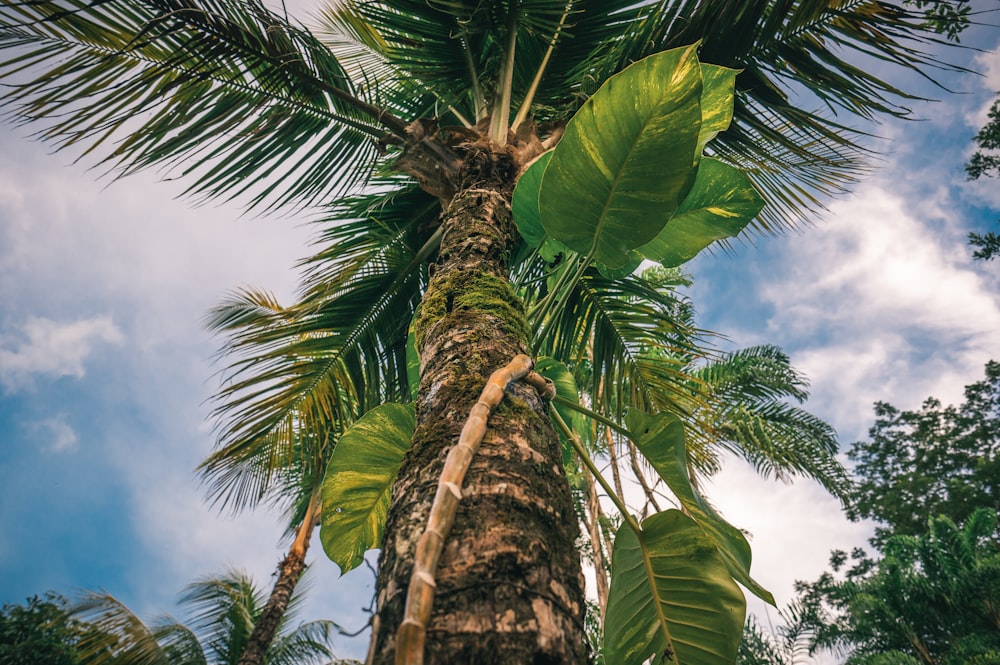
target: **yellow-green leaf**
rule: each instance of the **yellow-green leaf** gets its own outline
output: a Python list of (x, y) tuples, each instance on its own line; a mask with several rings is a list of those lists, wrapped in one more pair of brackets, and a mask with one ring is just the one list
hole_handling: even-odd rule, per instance
[(679, 209), (652, 241), (637, 249), (640, 254), (667, 267), (675, 267), (685, 263), (710, 244), (721, 239), (736, 236), (763, 208), (764, 202), (747, 176), (739, 170), (718, 160), (705, 157), (701, 161), (694, 184)]
[(687, 456), (682, 422), (673, 414), (665, 413), (650, 415), (638, 409), (630, 409), (626, 416), (626, 426), (636, 446), (672, 491), (684, 508), (716, 546), (731, 576), (760, 598), (774, 605), (774, 596), (749, 576), (752, 556), (750, 546), (741, 531), (724, 520), (694, 488), (688, 474)]
[(693, 181), (701, 120), (702, 68), (697, 59), (697, 45), (661, 52), (635, 63), (608, 80), (571, 119), (542, 176), (538, 202), (541, 223), (548, 234), (571, 249), (614, 270), (626, 264), (630, 251), (652, 240), (679, 205)]
[(365, 551), (380, 546), (391, 495), (391, 488), (410, 443), (415, 425), (414, 405), (386, 403), (372, 409), (354, 423), (337, 442), (328, 465), (322, 488), (322, 515), (320, 537), (326, 555), (341, 568), (342, 575), (362, 564)]
[(703, 90), (701, 99), (702, 121), (699, 134), (698, 145), (698, 156), (702, 152), (706, 144), (718, 134), (728, 128), (733, 119), (735, 79), (739, 70), (716, 65), (702, 63)]

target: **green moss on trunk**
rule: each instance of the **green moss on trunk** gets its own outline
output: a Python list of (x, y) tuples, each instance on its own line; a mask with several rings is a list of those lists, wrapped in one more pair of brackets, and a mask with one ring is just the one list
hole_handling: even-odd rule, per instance
[[(446, 664), (521, 665), (526, 663), (574, 665), (586, 662), (583, 585), (579, 556), (575, 546), (579, 534), (570, 491), (562, 466), (559, 439), (548, 421), (546, 406), (532, 387), (516, 381), (489, 420), (487, 432), (463, 484), (463, 498), (436, 572), (437, 587), (425, 654), (426, 665)], [(378, 618), (373, 663), (387, 665), (394, 663), (395, 633), (402, 618), (416, 540), (423, 531), (445, 459), (489, 376), (519, 353), (529, 353), (529, 332), (522, 305), (506, 278), (506, 258), (515, 238), (509, 204), (509, 187), (477, 185), (458, 192), (442, 220), (442, 242), (439, 259), (414, 328), (421, 359), (416, 432), (394, 488), (379, 567)]]

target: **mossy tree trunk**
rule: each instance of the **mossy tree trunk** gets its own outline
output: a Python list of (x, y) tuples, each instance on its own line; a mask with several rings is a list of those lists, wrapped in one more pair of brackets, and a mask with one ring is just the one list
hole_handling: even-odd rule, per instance
[[(582, 572), (576, 543), (579, 533), (568, 482), (561, 465), (560, 443), (549, 422), (544, 402), (533, 388), (515, 381), (489, 421), (488, 431), (465, 479), (461, 504), (437, 571), (433, 612), (426, 636), (425, 664), (574, 664), (587, 662)], [(506, 260), (516, 237), (509, 207), (516, 168), (509, 154), (481, 154), (476, 177), (465, 177), (443, 214), (439, 259), (422, 304), (416, 329), (422, 369), (417, 404), (417, 426), (411, 448), (395, 484), (379, 566), (378, 608), (369, 663), (392, 665), (395, 661), (395, 635), (402, 619), (416, 543), (425, 526), (447, 450), (456, 443), (465, 420), (490, 374), (520, 353), (531, 354), (523, 308), (508, 282)]]

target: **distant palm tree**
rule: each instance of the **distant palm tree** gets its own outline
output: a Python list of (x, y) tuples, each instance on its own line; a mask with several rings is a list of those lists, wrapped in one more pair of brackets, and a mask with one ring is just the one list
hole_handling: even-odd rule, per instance
[[(241, 664), (261, 663), (282, 621), (296, 586), (306, 567), (306, 557), (321, 510), (320, 489), (328, 460), (338, 436), (357, 416), (364, 403), (348, 391), (339, 391), (336, 397), (317, 390), (279, 425), (255, 434), (233, 433), (224, 420), (218, 448), (199, 464), (198, 470), (209, 485), (209, 497), (212, 503), (237, 511), (256, 507), (263, 500), (283, 510), (289, 516), (288, 529), (293, 541), (286, 555), (280, 563), (272, 590), (241, 656)], [(236, 379), (235, 389), (241, 389), (239, 368), (246, 369), (246, 354), (264, 352), (274, 342), (275, 328), (294, 321), (295, 312), (280, 306), (270, 293), (244, 288), (212, 310), (206, 322), (210, 330), (225, 334), (224, 354), (237, 357), (227, 376)]]
[[(107, 593), (87, 592), (73, 608), (73, 616), (96, 628), (79, 645), (82, 665), (236, 665), (248, 643), (250, 636), (263, 608), (263, 595), (246, 574), (239, 571), (229, 571), (223, 576), (203, 579), (188, 586), (179, 601), (189, 610), (189, 621), (184, 625), (165, 615), (148, 626), (120, 601)], [(297, 665), (345, 663), (334, 658), (330, 638), (336, 627), (331, 621), (312, 621), (279, 633), (265, 654), (263, 662), (269, 665)], [(293, 600), (290, 606), (292, 614), (297, 603)]]

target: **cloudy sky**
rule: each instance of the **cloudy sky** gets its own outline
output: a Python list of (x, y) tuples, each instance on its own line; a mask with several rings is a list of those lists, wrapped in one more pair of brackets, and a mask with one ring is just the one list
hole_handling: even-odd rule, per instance
[[(80, 588), (105, 588), (145, 617), (176, 611), (175, 598), (186, 582), (233, 567), (245, 568), (266, 584), (285, 547), (280, 516), (262, 512), (232, 517), (207, 508), (193, 468), (213, 446), (206, 401), (217, 385), (212, 356), (218, 344), (202, 328), (203, 314), (233, 288), (248, 284), (270, 288), (287, 303), (296, 285), (295, 262), (308, 253), (308, 218), (248, 218), (231, 205), (197, 207), (177, 199), (179, 184), (158, 182), (154, 173), (111, 183), (65, 154), (28, 140), (26, 129), (0, 124), (0, 484), (0, 604), (52, 589), (70, 595)], [(910, 81), (942, 102), (913, 104), (920, 122), (889, 123), (878, 128), (883, 161), (872, 177), (796, 233), (742, 244), (733, 253), (699, 257), (691, 266), (700, 325), (726, 335), (732, 348), (768, 342), (783, 347), (812, 382), (809, 409), (835, 425), (845, 446), (866, 434), (875, 399), (914, 409), (929, 395), (958, 403), (963, 385), (979, 379), (987, 359), (1000, 358), (1000, 265), (972, 263), (964, 238), (970, 230), (991, 230), (1000, 214), (998, 182), (966, 183), (962, 171), (975, 132), (1000, 86), (999, 28), (976, 28), (963, 40), (985, 50), (952, 52), (946, 56), (983, 72), (983, 76), (948, 76), (953, 95)], [(783, 603), (791, 599), (793, 580), (814, 578), (824, 569), (829, 550), (864, 544), (870, 527), (845, 521), (836, 502), (812, 482), (762, 482), (745, 466), (732, 462), (705, 490), (732, 522), (752, 533), (756, 576)], [(352, 630), (363, 625), (373, 577), (364, 567), (342, 578), (317, 547), (313, 552), (312, 597), (304, 618), (332, 618)], [(339, 655), (361, 657), (365, 639), (338, 639)]]

